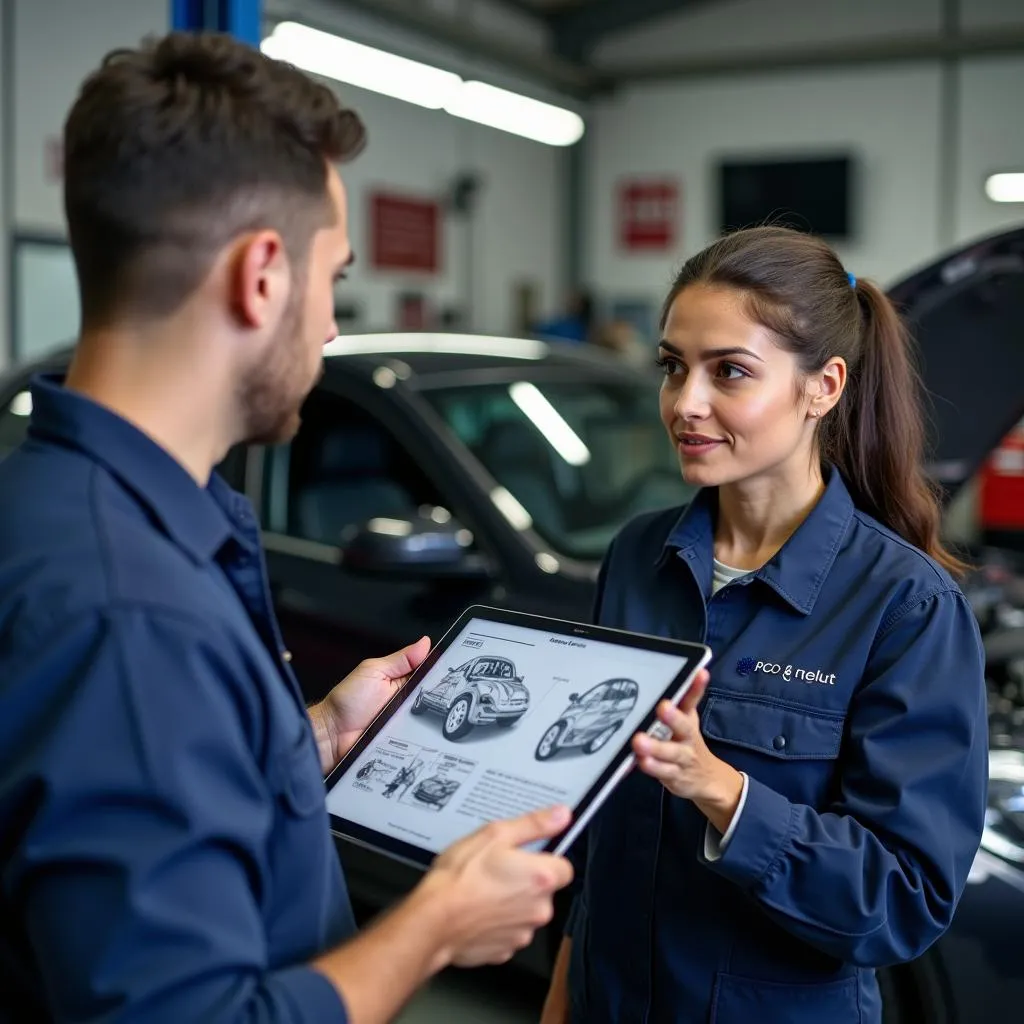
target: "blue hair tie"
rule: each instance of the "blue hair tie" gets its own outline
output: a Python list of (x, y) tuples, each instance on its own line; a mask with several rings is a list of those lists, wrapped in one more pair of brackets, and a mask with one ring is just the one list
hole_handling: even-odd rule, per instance
[(847, 277), (851, 288), (855, 289), (857, 284), (857, 279), (855, 275), (848, 272)]

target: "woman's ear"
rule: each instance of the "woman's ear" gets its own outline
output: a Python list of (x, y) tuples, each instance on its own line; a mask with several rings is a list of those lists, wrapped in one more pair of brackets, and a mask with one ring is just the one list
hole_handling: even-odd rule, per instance
[(841, 357), (832, 357), (818, 373), (813, 375), (808, 384), (809, 409), (808, 414), (813, 418), (824, 416), (838, 403), (847, 383), (847, 365)]

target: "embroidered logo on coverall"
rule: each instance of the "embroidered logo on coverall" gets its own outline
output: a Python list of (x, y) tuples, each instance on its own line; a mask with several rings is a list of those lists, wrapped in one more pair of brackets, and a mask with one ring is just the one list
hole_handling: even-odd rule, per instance
[(746, 676), (758, 672), (769, 675), (781, 675), (784, 680), (794, 679), (809, 684), (835, 685), (836, 679), (836, 673), (826, 673), (819, 669), (808, 669), (764, 661), (757, 661), (750, 657), (743, 657), (736, 663), (736, 671), (739, 676)]

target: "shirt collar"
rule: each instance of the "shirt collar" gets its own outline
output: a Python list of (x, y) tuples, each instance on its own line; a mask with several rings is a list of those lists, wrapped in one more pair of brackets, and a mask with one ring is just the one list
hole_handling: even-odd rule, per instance
[(232, 524), (243, 525), (245, 501), (214, 473), (207, 488), (201, 488), (180, 463), (135, 426), (85, 396), (64, 387), (60, 376), (40, 375), (31, 382), (33, 405), (29, 435), (79, 450), (95, 462), (104, 466), (154, 516), (167, 535), (197, 563), (209, 561), (235, 532)]
[[(853, 502), (839, 472), (832, 468), (826, 470), (827, 480), (823, 494), (808, 516), (784, 545), (754, 576), (771, 587), (796, 610), (808, 615), (812, 611), (821, 587), (833, 564), (854, 512)], [(674, 551), (681, 556), (710, 565), (718, 500), (717, 488), (709, 488), (700, 491), (672, 529), (659, 556), (659, 565)]]

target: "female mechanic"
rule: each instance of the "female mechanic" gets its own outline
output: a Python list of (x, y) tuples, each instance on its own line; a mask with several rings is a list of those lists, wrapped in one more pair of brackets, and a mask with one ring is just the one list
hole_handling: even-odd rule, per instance
[(542, 1019), (549, 1024), (879, 1024), (883, 1012), (874, 968), (916, 958), (949, 926), (980, 840), (985, 812), (988, 750), (982, 647), (972, 611), (953, 579), (963, 568), (939, 541), (939, 509), (922, 473), (923, 424), (908, 338), (890, 301), (874, 284), (853, 278), (823, 241), (782, 228), (760, 228), (727, 235), (684, 265), (665, 303), (658, 363), (664, 369), (660, 411), (686, 481), (700, 488), (690, 506), (642, 516), (625, 527), (609, 549), (600, 577), (597, 619), (603, 625), (706, 642), (715, 654), (709, 670), (679, 708), (658, 709), (674, 739), (634, 738), (638, 766), (601, 811), (576, 851), (579, 886)]

